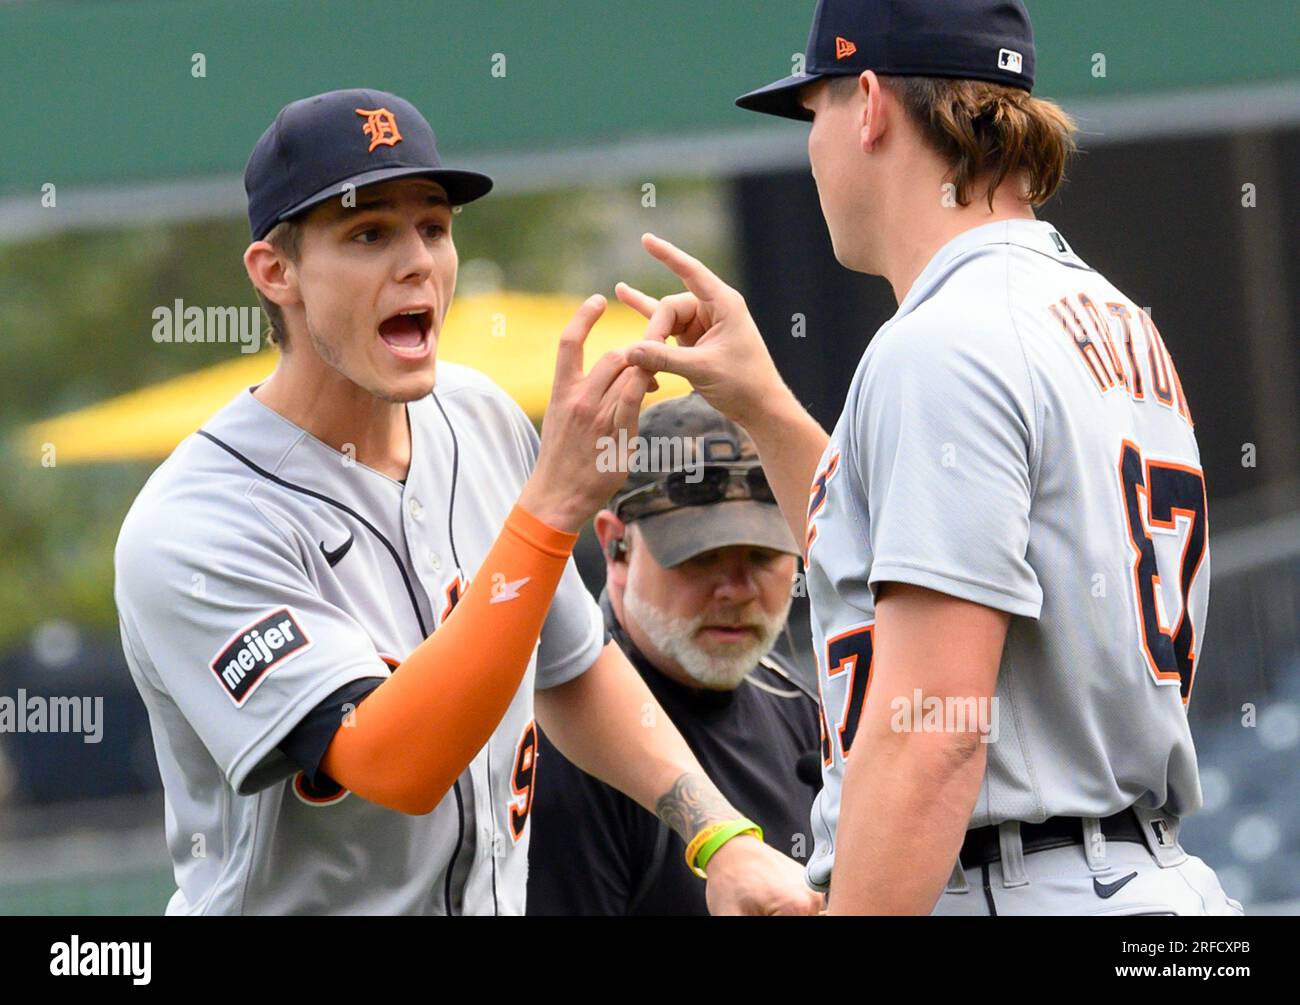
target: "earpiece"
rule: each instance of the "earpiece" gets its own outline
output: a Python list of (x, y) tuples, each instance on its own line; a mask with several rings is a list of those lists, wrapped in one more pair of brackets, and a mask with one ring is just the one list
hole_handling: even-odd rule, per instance
[(623, 538), (613, 538), (608, 543), (606, 547), (606, 554), (609, 560), (614, 562), (621, 561), (627, 552), (627, 547)]

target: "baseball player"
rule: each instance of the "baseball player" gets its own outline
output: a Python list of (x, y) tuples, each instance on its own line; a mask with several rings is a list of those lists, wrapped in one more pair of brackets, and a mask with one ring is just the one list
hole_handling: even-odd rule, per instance
[(178, 886), (168, 913), (522, 914), (539, 721), (566, 756), (652, 810), (684, 836), (714, 912), (809, 913), (821, 905), (793, 862), (766, 845), (710, 783), (665, 715), (642, 719), (654, 699), (612, 642), (569, 557), (579, 529), (625, 477), (597, 469), (600, 437), (633, 434), (649, 377), (613, 351), (583, 375), (582, 342), (605, 308), (599, 296), (584, 303), (560, 339), (554, 388), (540, 441), (523, 412), (487, 378), (462, 366), (435, 365), (436, 343), (457, 279), (452, 209), (488, 193), (489, 177), (443, 167), (430, 126), (412, 105), (391, 93), (350, 89), (288, 104), (256, 144), (245, 174), (252, 239), (243, 261), (274, 326), (281, 359), (269, 380), (238, 395), (155, 471), (125, 519), (115, 555), (121, 635), (132, 675), (148, 708), (167, 803), (166, 828)]
[(1082, 260), (1055, 228), (1032, 212), (1056, 190), (1073, 147), (1073, 124), (1054, 104), (1031, 97), (1036, 55), (1028, 15), (1019, 0), (821, 0), (807, 50), (807, 71), (741, 97), (740, 107), (810, 122), (809, 157), (837, 259), (850, 269), (887, 278), (900, 306), (862, 354), (840, 419), (828, 438), (783, 385), (740, 296), (687, 254), (647, 234), (646, 249), (680, 276), (690, 292), (656, 301), (624, 285), (618, 295), (650, 317), (646, 340), (629, 354), (640, 366), (683, 374), (718, 408), (751, 432), (782, 510), (805, 547), (822, 701), (824, 786), (813, 808), (809, 882), (830, 891), (829, 913), (1046, 914), (1239, 913), (1209, 868), (1178, 845), (1179, 820), (1200, 806), (1201, 793), (1186, 713), (1205, 625), (1209, 572), (1206, 496), (1191, 413), (1173, 362), (1151, 316)]

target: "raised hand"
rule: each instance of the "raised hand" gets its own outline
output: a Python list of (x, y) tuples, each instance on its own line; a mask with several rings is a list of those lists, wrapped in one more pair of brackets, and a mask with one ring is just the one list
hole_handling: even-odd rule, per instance
[[(820, 456), (827, 443), (827, 435), (801, 405), (782, 380), (741, 294), (726, 284), (700, 262), (668, 242), (647, 233), (641, 240), (645, 249), (680, 277), (688, 292), (657, 300), (621, 282), (615, 290), (620, 300), (649, 319), (644, 340), (626, 350), (630, 363), (654, 372), (665, 371), (684, 376), (712, 406), (747, 430), (757, 446), (764, 470), (796, 541), (804, 540), (809, 489)], [(671, 336), (678, 344), (666, 343)]]
[(642, 400), (653, 380), (653, 373), (629, 364), (626, 350), (609, 350), (584, 376), (583, 351), (586, 338), (607, 307), (606, 298), (596, 295), (584, 302), (560, 337), (551, 399), (544, 415), (538, 461), (518, 501), (521, 507), (555, 528), (575, 533), (609, 498), (627, 478), (626, 471), (605, 471), (596, 463), (605, 437), (619, 439), (619, 430), (626, 430), (628, 439), (636, 436)]
[[(622, 282), (615, 288), (619, 300), (649, 319), (643, 342), (628, 348), (627, 357), (632, 364), (652, 372), (665, 371), (684, 376), (711, 405), (746, 428), (777, 395), (789, 396), (742, 296), (696, 259), (667, 241), (647, 233), (641, 240), (646, 250), (680, 278), (688, 291), (657, 300)], [(669, 337), (675, 338), (677, 345), (666, 344)]]

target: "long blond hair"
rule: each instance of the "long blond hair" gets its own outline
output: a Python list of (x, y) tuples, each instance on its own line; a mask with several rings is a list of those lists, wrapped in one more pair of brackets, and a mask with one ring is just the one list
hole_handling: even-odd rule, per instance
[[(1024, 177), (1023, 200), (1037, 207), (1047, 201), (1062, 184), (1070, 158), (1077, 152), (1077, 126), (1071, 117), (1054, 102), (1034, 97), (1023, 89), (982, 81), (914, 76), (888, 76), (880, 79), (896, 95), (928, 145), (948, 162), (959, 206), (969, 205), (977, 179), (989, 175), (987, 196), (991, 210), (995, 191), (1009, 177)], [(839, 87), (857, 86), (857, 77), (847, 77)]]

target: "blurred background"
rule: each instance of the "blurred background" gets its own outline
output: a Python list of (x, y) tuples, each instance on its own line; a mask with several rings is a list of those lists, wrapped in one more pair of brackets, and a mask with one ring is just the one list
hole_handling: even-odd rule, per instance
[[(828, 428), (867, 341), (897, 308), (884, 281), (847, 273), (834, 262), (806, 160), (807, 127), (742, 113), (730, 103), (738, 93), (789, 72), (806, 41), (813, 0), (657, 0), (649, 2), (485, 0), (0, 2), (0, 325), (0, 695), (102, 697), (103, 741), (67, 734), (0, 731), (0, 913), (160, 913), (173, 887), (162, 838), (163, 807), (147, 718), (122, 661), (112, 600), (112, 546), (132, 497), (171, 448), (235, 393), (274, 368), (274, 350), (154, 340), (156, 308), (256, 306), (239, 258), (248, 240), (241, 175), (250, 147), (285, 102), (326, 90), (360, 85), (399, 92), (427, 113), (448, 163), (494, 174), (498, 190), (456, 219), (462, 278), (439, 355), (482, 368), (539, 419), (548, 393), (555, 337), (578, 301), (623, 279), (659, 295), (676, 290), (636, 240), (650, 229), (685, 246), (744, 292), (788, 382)], [(1300, 285), (1300, 10), (1294, 1), (1026, 0), (1038, 33), (1039, 95), (1059, 100), (1082, 124), (1084, 149), (1063, 192), (1043, 210), (1081, 255), (1153, 314), (1176, 361), (1194, 416), (1210, 493), (1213, 569), (1210, 615), (1189, 713), (1201, 760), (1205, 810), (1186, 824), (1184, 844), (1219, 870), (1225, 888), (1253, 911), (1300, 914)], [(637, 338), (635, 319), (615, 310), (597, 331), (613, 345)], [(604, 578), (598, 551), (584, 539), (579, 561), (593, 590)], [(792, 645), (805, 646), (807, 613), (796, 599)]]

